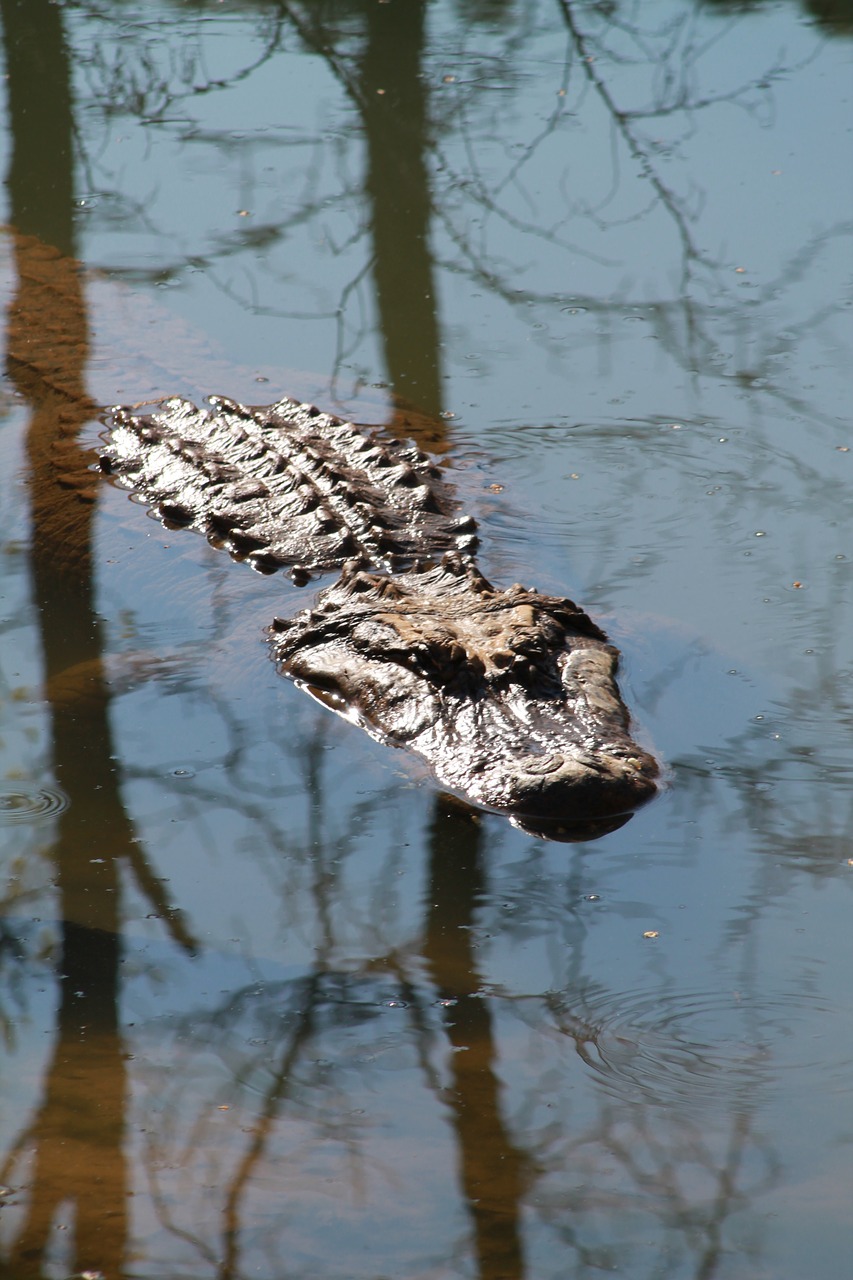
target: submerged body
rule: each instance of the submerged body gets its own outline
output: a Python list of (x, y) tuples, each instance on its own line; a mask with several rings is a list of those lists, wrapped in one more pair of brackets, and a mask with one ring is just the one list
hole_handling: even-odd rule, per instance
[(412, 750), (428, 763), (438, 780), (474, 804), (501, 811), (527, 829), (558, 838), (587, 838), (619, 825), (656, 792), (657, 761), (635, 744), (616, 680), (618, 652), (585, 613), (570, 601), (515, 586), (503, 591), (492, 586), (473, 565), (476, 522), (456, 513), (457, 503), (440, 470), (417, 450), (290, 400), (251, 409), (217, 397), (208, 413), (177, 399), (162, 402), (146, 414), (118, 408), (109, 414), (110, 438), (101, 466), (142, 497), (165, 522), (195, 528), (264, 572), (285, 566), (300, 585), (316, 573), (340, 570), (338, 582), (320, 593), (313, 608), (272, 624), (267, 635), (279, 670), (327, 705), (383, 741)]

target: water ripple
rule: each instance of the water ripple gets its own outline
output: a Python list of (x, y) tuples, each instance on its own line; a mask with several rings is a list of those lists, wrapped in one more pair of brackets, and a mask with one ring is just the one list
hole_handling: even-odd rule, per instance
[(0, 786), (0, 826), (21, 823), (32, 823), (50, 818), (62, 812), (68, 807), (69, 801), (67, 796), (59, 787), (52, 785), (30, 790), (22, 786), (12, 788)]
[(736, 1098), (746, 1103), (756, 1087), (772, 1092), (801, 1085), (804, 1072), (839, 1091), (849, 1089), (853, 1070), (839, 1038), (830, 1031), (843, 1025), (843, 1015), (813, 996), (792, 992), (760, 1000), (728, 992), (706, 991), (659, 994), (647, 990), (606, 995), (589, 1000), (582, 1011), (575, 1006), (555, 1011), (560, 1030), (574, 1038), (581, 1056), (596, 1073), (607, 1091), (624, 1099), (641, 1099), (665, 1105), (678, 1102), (694, 1105)]

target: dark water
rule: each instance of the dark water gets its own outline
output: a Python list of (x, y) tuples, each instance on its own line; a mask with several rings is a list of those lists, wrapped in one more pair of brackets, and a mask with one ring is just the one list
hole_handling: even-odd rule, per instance
[[(851, 5), (370, 2), (81, 4), (2, 0), (5, 371), (0, 432), (0, 1276), (20, 1277), (556, 1280), (560, 1277), (836, 1279), (850, 1267), (853, 1148), (850, 892), (853, 869), (853, 598), (851, 372)], [(668, 791), (619, 831), (591, 844), (554, 845), (457, 806), (411, 763), (310, 702), (276, 675), (260, 639), (265, 624), (309, 593), (247, 572), (190, 535), (169, 533), (90, 471), (99, 404), (214, 391), (261, 403), (286, 391), (411, 435), (449, 459), (452, 478), (482, 523), (484, 572), (577, 597), (624, 651), (623, 687), (643, 736), (667, 764)]]

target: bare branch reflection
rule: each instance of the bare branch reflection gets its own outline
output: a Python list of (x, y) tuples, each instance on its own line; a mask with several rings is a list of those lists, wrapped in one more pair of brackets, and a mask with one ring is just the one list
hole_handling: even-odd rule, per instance
[[(9, 173), (18, 287), (7, 317), (7, 370), (31, 412), (27, 440), (32, 521), (31, 575), (38, 612), (52, 740), (53, 771), (69, 802), (57, 819), (57, 838), (50, 851), (58, 915), (56, 1036), (46, 1067), (41, 1103), (10, 1148), (3, 1163), (3, 1181), (18, 1182), (25, 1207), (18, 1229), (4, 1247), (3, 1274), (43, 1277), (56, 1263), (58, 1213), (73, 1206), (73, 1228), (62, 1253), (71, 1270), (89, 1269), (119, 1277), (126, 1274), (128, 1175), (124, 1138), (128, 1084), (118, 1008), (122, 957), (120, 879), (123, 863), (131, 866), (140, 889), (165, 909), (168, 893), (138, 850), (119, 795), (108, 719), (109, 695), (102, 668), (100, 623), (94, 607), (91, 532), (94, 497), (89, 454), (80, 448), (76, 435), (95, 409), (84, 388), (89, 330), (71, 220), (73, 134), (69, 63), (60, 10), (39, 0), (23, 5), (4, 0), (0, 8), (6, 47), (13, 149)], [(87, 673), (83, 703), (49, 698), (72, 666)], [(179, 915), (169, 915), (173, 938), (186, 949), (195, 945)]]
[[(442, 364), (425, 360), (421, 352), (443, 353), (431, 316), (439, 279), (459, 276), (508, 307), (535, 344), (560, 361), (568, 343), (594, 342), (602, 359), (618, 339), (613, 327), (627, 314), (643, 322), (689, 377), (746, 377), (757, 401), (780, 399), (789, 409), (820, 422), (820, 407), (800, 386), (783, 378), (775, 347), (773, 366), (721, 357), (744, 320), (744, 280), (731, 281), (732, 261), (707, 249), (703, 213), (711, 192), (669, 162), (717, 110), (734, 108), (752, 119), (773, 116), (775, 85), (800, 71), (803, 64), (768, 55), (763, 73), (713, 94), (703, 90), (703, 65), (720, 43), (737, 38), (738, 12), (708, 34), (700, 7), (666, 18), (619, 4), (589, 7), (554, 0), (566, 41), (545, 71), (553, 83), (554, 105), (533, 137), (507, 136), (516, 98), (541, 79), (542, 68), (531, 59), (542, 23), (533, 4), (506, 6), (484, 18), (461, 13), (454, 39), (426, 41), (424, 0), (404, 5), (345, 0), (320, 6), (283, 2), (258, 6), (258, 55), (213, 78), (206, 73), (202, 27), (180, 54), (164, 52), (149, 32), (139, 31), (134, 60), (103, 17), (83, 57), (91, 105), (100, 113), (105, 143), (120, 118), (140, 118), (152, 127), (177, 126), (194, 145), (211, 145), (241, 171), (240, 182), (268, 211), (186, 246), (163, 224), (154, 202), (141, 202), (135, 215), (163, 247), (159, 263), (142, 268), (111, 264), (112, 273), (152, 283), (179, 283), (198, 270), (249, 314), (336, 325), (338, 339), (331, 388), (348, 396), (342, 378), (370, 379), (363, 353), (376, 326), (367, 276), (372, 276), (390, 398), (434, 418), (442, 411)], [(294, 49), (304, 49), (326, 67), (350, 114), (332, 128), (267, 129), (255, 136), (207, 136), (193, 114), (193, 98), (235, 87)], [(604, 232), (665, 219), (678, 276), (666, 291), (638, 270), (605, 296), (582, 286), (578, 262), (610, 263)], [(335, 295), (300, 271), (292, 251), (299, 228), (314, 225), (345, 273)], [(776, 338), (779, 290), (795, 286), (796, 264), (786, 264), (777, 280), (748, 293), (749, 323), (759, 345)], [(585, 112), (608, 120), (612, 143), (595, 174), (594, 195), (576, 175), (587, 172), (573, 142)], [(91, 144), (82, 139), (98, 218), (117, 217), (123, 196)], [(563, 206), (556, 220), (526, 183), (531, 165), (552, 154)], [(542, 243), (564, 267), (554, 288), (537, 288), (526, 271)], [(286, 175), (286, 198), (267, 196), (260, 176), (264, 163)], [(594, 333), (575, 334), (564, 318), (582, 311), (601, 319)], [(486, 53), (479, 44), (479, 20), (501, 36)], [(809, 250), (827, 249), (822, 231)], [(296, 292), (315, 306), (293, 306)]]
[[(559, 357), (567, 340), (532, 327), (584, 307), (601, 323), (596, 346), (617, 342), (610, 324), (629, 307), (689, 375), (723, 373), (756, 395), (754, 438), (715, 517), (726, 528), (764, 455), (839, 508), (843, 484), (771, 436), (778, 404), (827, 431), (831, 422), (809, 390), (768, 377), (774, 363), (836, 314), (830, 302), (779, 332), (771, 312), (845, 229), (816, 235), (745, 303), (697, 232), (704, 191), (681, 185), (664, 160), (722, 101), (745, 113), (764, 111), (787, 64), (768, 54), (766, 87), (700, 92), (697, 11), (664, 30), (634, 6), (558, 4), (564, 37), (547, 68), (530, 58), (541, 14), (532, 3), (459, 5), (457, 28), (433, 37), (426, 2), (246, 5), (258, 24), (225, 73), (209, 68), (197, 5), (175, 45), (126, 5), (100, 10), (1, 0), (14, 147), (9, 179), (18, 288), (7, 318), (9, 380), (27, 406), (32, 578), (51, 742), (45, 768), (68, 801), (45, 847), (33, 837), (2, 891), (3, 913), (19, 917), (52, 894), (58, 927), (0, 920), (1, 1027), (12, 1052), (37, 985), (55, 988), (54, 1036), (40, 1063), (43, 1088), (0, 1156), (3, 1275), (34, 1279), (81, 1271), (245, 1277), (448, 1274), (517, 1280), (618, 1270), (649, 1279), (722, 1276), (738, 1239), (746, 1267), (766, 1268), (762, 1198), (791, 1176), (767, 1116), (779, 1046), (795, 1043), (803, 1009), (824, 1014), (809, 971), (775, 993), (755, 957), (767, 909), (801, 879), (827, 885), (849, 853), (849, 683), (843, 675), (842, 621), (829, 588), (803, 618), (824, 647), (784, 710), (794, 745), (776, 746), (774, 714), (679, 756), (672, 828), (598, 849), (555, 850), (463, 809), (349, 739), (350, 727), (296, 706), (297, 692), (264, 685), (252, 699), (224, 648), (223, 672), (210, 674), (209, 651), (236, 632), (249, 591), (234, 566), (196, 580), (179, 602), (189, 614), (200, 589), (214, 588), (211, 612), (180, 633), (175, 658), (135, 655), (136, 613), (127, 627), (132, 677), (125, 692), (106, 667), (91, 540), (96, 495), (79, 434), (96, 410), (87, 383), (90, 323), (72, 216), (74, 140), (102, 223), (134, 217), (156, 245), (154, 261), (114, 269), (131, 283), (178, 282), (198, 268), (245, 312), (335, 324), (338, 379), (370, 377), (362, 344), (378, 325), (395, 428), (447, 446), (442, 386), (448, 357), (436, 282), (465, 278)], [(133, 116), (247, 170), (251, 192), (261, 159), (292, 175), (291, 202), (237, 228), (177, 237), (154, 200), (131, 198), (100, 156), (105, 137)], [(652, 904), (619, 900), (607, 917), (593, 913), (594, 875), (629, 878), (643, 857), (664, 873), (689, 864), (686, 829), (702, 818), (713, 835), (756, 853), (749, 878), (707, 922), (705, 989), (680, 971), (677, 947), (633, 973), (615, 920), (634, 930)], [(331, 121), (244, 138), (203, 125), (194, 108), (303, 50), (327, 71), (345, 109)], [(661, 215), (679, 255), (680, 278), (653, 298), (631, 279), (612, 297), (573, 287), (580, 264), (607, 261), (584, 231), (634, 225)], [(591, 103), (611, 121), (612, 146), (595, 199), (574, 182), (576, 113)], [(317, 227), (344, 265), (337, 296), (326, 295), (295, 254), (276, 256), (302, 227)], [(613, 482), (612, 510), (627, 510), (639, 487), (633, 457), (655, 455), (647, 421), (624, 425), (625, 468)], [(545, 74), (555, 93), (526, 142), (504, 130), (520, 94)], [(540, 217), (531, 173), (558, 142), (565, 216)], [(650, 680), (650, 705), (710, 672), (685, 645)], [(168, 729), (199, 717), (198, 775), (178, 768)], [(564, 279), (521, 277), (542, 245), (562, 254)], [(648, 97), (621, 98), (614, 66), (633, 68)], [(142, 940), (128, 927), (134, 896), (157, 922)], [(623, 570), (602, 537), (600, 592)], [(648, 576), (668, 537), (658, 530), (635, 574)], [(83, 53), (74, 103), (67, 25)], [(247, 904), (227, 901), (246, 882)]]

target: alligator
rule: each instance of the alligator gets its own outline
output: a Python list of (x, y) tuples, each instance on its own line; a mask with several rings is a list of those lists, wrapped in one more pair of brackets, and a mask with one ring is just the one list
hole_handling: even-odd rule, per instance
[(658, 762), (631, 738), (629, 715), (615, 680), (619, 655), (600, 628), (572, 601), (515, 585), (503, 590), (492, 585), (476, 567), (477, 523), (460, 505), (443, 469), (414, 446), (288, 398), (268, 406), (250, 407), (213, 395), (204, 410), (181, 398), (107, 410), (101, 469), (137, 495), (168, 528), (190, 527), (263, 574), (285, 568), (297, 587), (334, 570), (338, 581), (319, 592), (312, 608), (273, 621), (266, 634), (277, 669), (305, 691), (382, 742), (408, 749), (424, 759), (438, 781), (465, 802), (504, 814), (527, 832), (565, 840), (591, 838), (620, 826), (657, 791)]

